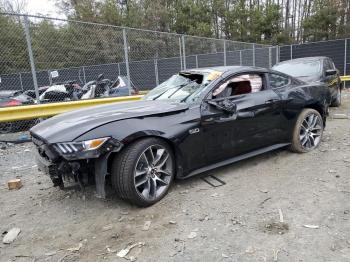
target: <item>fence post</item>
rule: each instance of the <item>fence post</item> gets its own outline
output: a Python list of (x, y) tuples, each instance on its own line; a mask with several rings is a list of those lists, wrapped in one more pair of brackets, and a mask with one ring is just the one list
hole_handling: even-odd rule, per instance
[(182, 55), (182, 46), (181, 37), (179, 37), (179, 52), (180, 58), (181, 70), (183, 70), (183, 66)]
[(290, 48), (290, 58), (292, 61), (293, 57), (293, 46), (291, 43)]
[(256, 57), (255, 50), (255, 42), (253, 45), (253, 65), (254, 67), (256, 63), (256, 59), (255, 61), (256, 58), (255, 55)]
[(23, 85), (21, 73), (19, 73), (20, 84), (22, 91), (24, 90)]
[(199, 68), (198, 57), (198, 55), (195, 56), (196, 60), (196, 68)]
[(276, 65), (279, 61), (279, 46), (276, 46)]
[[(129, 66), (128, 51), (127, 35), (126, 32), (125, 28), (123, 28), (123, 34), (124, 50), (124, 57), (126, 65), (126, 70), (128, 83), (131, 87), (131, 82)], [(131, 88), (129, 88), (129, 95), (131, 95)]]
[(272, 59), (271, 55), (272, 55), (271, 51), (271, 47), (269, 47), (269, 68), (273, 67), (272, 66)]
[(52, 78), (50, 72), (50, 70), (48, 70), (47, 73), (48, 73), (49, 83), (50, 87), (52, 84)]
[(156, 86), (160, 85), (159, 84), (159, 77), (158, 66), (157, 59), (154, 59), (155, 74), (156, 82)]
[[(344, 76), (347, 75), (347, 39), (345, 39), (344, 46)], [(344, 84), (345, 86), (345, 83)]]
[(226, 55), (227, 57), (226, 48), (226, 41), (224, 38), (223, 42), (224, 40), (223, 44), (224, 42), (224, 66), (228, 65), (227, 64), (227, 60), (225, 59), (227, 59)]
[(33, 54), (32, 50), (30, 33), (29, 28), (29, 21), (27, 16), (24, 16), (24, 24), (25, 34), (27, 45), (28, 52), (30, 63), (31, 70), (35, 92), (37, 103), (40, 104), (39, 93), (38, 89), (38, 85), (37, 81), (36, 72)]
[(186, 69), (186, 59), (185, 44), (185, 39), (183, 34), (182, 36), (182, 46), (183, 62), (183, 69), (187, 70)]
[(239, 53), (240, 57), (239, 56), (240, 62), (240, 66), (244, 65), (243, 64), (242, 57), (242, 50), (239, 50)]
[(83, 75), (84, 84), (86, 84), (86, 78), (85, 67), (84, 66), (82, 67)]
[(120, 68), (120, 63), (117, 63), (118, 69), (118, 75), (119, 77), (121, 73)]

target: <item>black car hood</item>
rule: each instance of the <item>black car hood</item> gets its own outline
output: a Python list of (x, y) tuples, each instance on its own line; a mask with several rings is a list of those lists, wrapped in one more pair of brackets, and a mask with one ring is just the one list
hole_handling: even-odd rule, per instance
[(42, 122), (31, 129), (30, 131), (32, 135), (42, 139), (47, 143), (52, 143), (73, 141), (73, 140), (92, 129), (111, 122), (137, 117), (180, 111), (188, 109), (188, 105), (184, 103), (177, 103), (166, 101), (157, 100), (155, 101), (141, 101), (122, 103), (116, 103), (86, 108), (58, 115)]

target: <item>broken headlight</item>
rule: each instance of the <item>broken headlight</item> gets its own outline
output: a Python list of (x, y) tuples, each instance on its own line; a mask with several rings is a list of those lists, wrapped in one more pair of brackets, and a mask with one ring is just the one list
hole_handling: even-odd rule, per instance
[(69, 154), (87, 151), (94, 150), (99, 148), (110, 138), (108, 137), (104, 137), (106, 138), (101, 138), (90, 140), (77, 142), (73, 142), (57, 143), (56, 145), (56, 149), (58, 149), (60, 153), (65, 154)]

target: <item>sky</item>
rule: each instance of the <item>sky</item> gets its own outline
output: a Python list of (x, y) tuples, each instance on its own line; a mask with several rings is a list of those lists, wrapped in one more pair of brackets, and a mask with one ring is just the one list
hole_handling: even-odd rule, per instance
[(59, 12), (58, 8), (55, 5), (56, 0), (27, 0), (26, 3), (26, 9), (25, 11), (29, 14), (38, 14), (45, 15), (53, 17), (65, 18), (65, 15)]

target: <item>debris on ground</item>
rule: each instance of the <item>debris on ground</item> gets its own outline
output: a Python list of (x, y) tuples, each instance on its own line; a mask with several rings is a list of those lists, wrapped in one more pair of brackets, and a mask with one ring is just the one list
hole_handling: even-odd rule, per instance
[(332, 169), (328, 170), (329, 173), (337, 173), (337, 171)]
[(83, 246), (83, 244), (81, 243), (79, 243), (78, 246), (69, 248), (68, 247), (67, 251), (76, 252), (80, 250)]
[(53, 251), (45, 253), (45, 256), (53, 256), (57, 254), (57, 252), (56, 251)]
[(273, 250), (273, 257), (274, 257), (273, 261), (276, 262), (278, 261), (278, 253), (281, 251), (279, 250)]
[(248, 254), (252, 254), (256, 252), (256, 249), (254, 247), (250, 246), (246, 248), (245, 253)]
[(213, 197), (218, 197), (220, 195), (218, 193), (214, 193), (210, 196)]
[(271, 197), (269, 197), (265, 199), (259, 204), (259, 206), (263, 206), (264, 203), (271, 199)]
[(20, 234), (21, 230), (20, 228), (11, 228), (5, 235), (3, 239), (3, 243), (5, 244), (9, 244), (13, 242), (18, 236)]
[(259, 189), (258, 191), (262, 193), (266, 193), (265, 194), (269, 192), (267, 189)]
[(134, 244), (130, 244), (124, 249), (120, 250), (117, 254), (118, 257), (129, 259), (129, 260), (134, 261), (136, 260), (135, 257), (129, 256), (131, 257), (127, 257), (127, 255), (131, 250), (137, 246), (141, 248), (141, 247), (145, 245), (145, 243), (143, 242), (139, 242)]
[(303, 227), (313, 229), (317, 229), (320, 227), (317, 225), (303, 225)]
[(197, 234), (197, 233), (193, 231), (191, 232), (190, 233), (188, 236), (189, 239), (193, 239), (196, 238)]
[(280, 223), (284, 223), (284, 217), (281, 209), (278, 209), (280, 219)]
[(345, 114), (336, 113), (332, 115), (333, 119), (348, 119), (349, 117)]
[(102, 230), (103, 232), (106, 231), (111, 230), (113, 227), (113, 225), (109, 224), (111, 225), (107, 225), (103, 226)]
[(10, 190), (16, 189), (20, 189), (23, 185), (22, 184), (21, 179), (11, 179), (13, 180), (9, 180), (7, 183), (9, 191)]
[(262, 229), (263, 232), (273, 234), (277, 234), (281, 235), (286, 233), (289, 229), (289, 225), (287, 223), (283, 222), (270, 221), (267, 223), (263, 224)]
[(151, 221), (145, 221), (145, 222), (142, 229), (144, 231), (148, 231), (151, 225)]
[(172, 220), (171, 221), (170, 219), (169, 224), (176, 224), (176, 221)]

